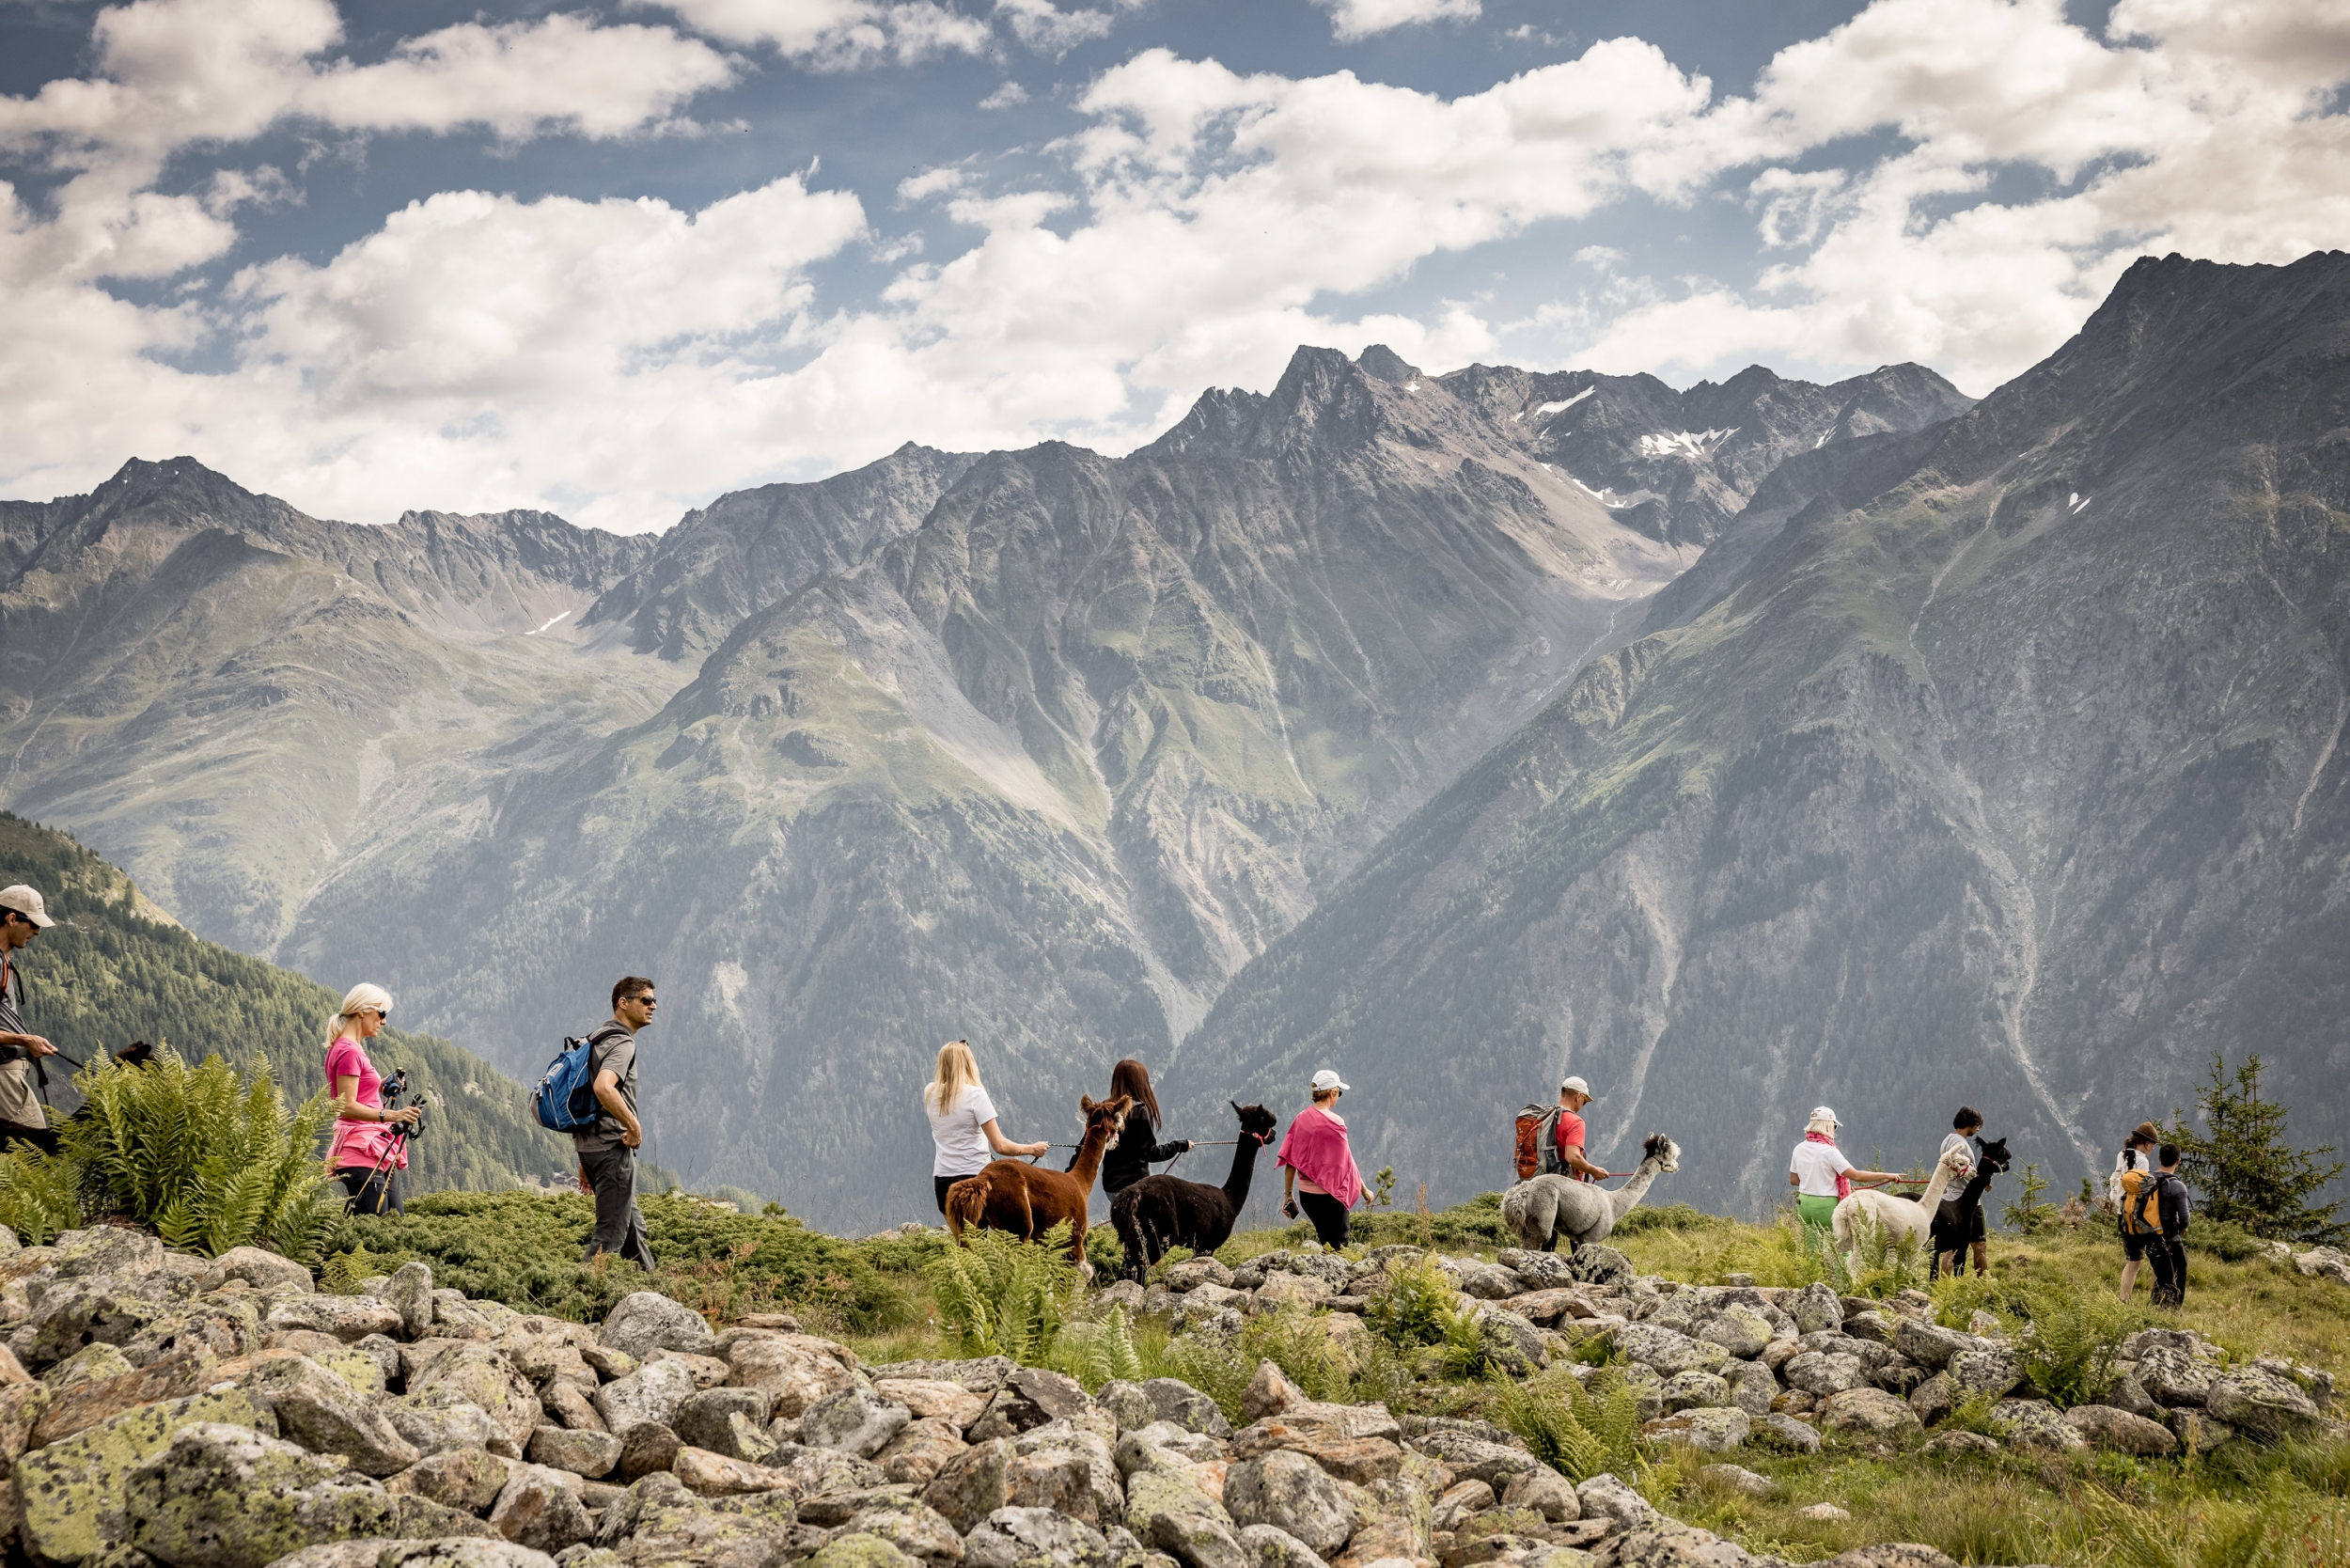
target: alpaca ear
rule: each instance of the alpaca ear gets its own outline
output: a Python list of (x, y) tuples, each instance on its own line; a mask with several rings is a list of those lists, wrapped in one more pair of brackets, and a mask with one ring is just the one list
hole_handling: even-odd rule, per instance
[(1097, 1107), (1097, 1103), (1089, 1096), (1081, 1094), (1080, 1107), (1082, 1113), (1089, 1116)]
[(1245, 1115), (1243, 1108), (1235, 1102), (1228, 1100), (1228, 1104), (1234, 1111), (1236, 1115)]

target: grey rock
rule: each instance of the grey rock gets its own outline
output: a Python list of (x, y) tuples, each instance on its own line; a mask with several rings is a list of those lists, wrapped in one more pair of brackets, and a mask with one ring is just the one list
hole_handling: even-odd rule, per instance
[(1661, 1391), (1666, 1411), (1672, 1412), (1691, 1409), (1725, 1406), (1732, 1403), (1731, 1391), (1726, 1379), (1706, 1372), (1689, 1371), (1677, 1373), (1667, 1379)]
[(1600, 1244), (1588, 1244), (1577, 1247), (1567, 1264), (1564, 1283), (1578, 1283), (1611, 1288), (1627, 1284), (1637, 1273), (1629, 1259), (1622, 1252)]
[(2311, 1396), (2291, 1378), (2258, 1364), (2228, 1370), (2213, 1379), (2204, 1402), (2210, 1416), (2257, 1439), (2271, 1441), (2315, 1435), (2321, 1428), (2320, 1413)]
[(1213, 1257), (1198, 1256), (1171, 1266), (1165, 1271), (1164, 1281), (1168, 1291), (1180, 1294), (1187, 1293), (1202, 1285), (1230, 1288), (1234, 1282), (1233, 1271)]
[(1703, 1466), (1700, 1473), (1705, 1479), (1727, 1489), (1760, 1498), (1770, 1498), (1778, 1493), (1777, 1485), (1768, 1478), (1734, 1464), (1714, 1463)]
[(634, 1426), (650, 1424), (669, 1427), (685, 1402), (698, 1391), (690, 1367), (679, 1361), (656, 1361), (642, 1366), (635, 1372), (601, 1387), (590, 1401), (610, 1432), (625, 1436)]
[(770, 1391), (750, 1388), (724, 1387), (698, 1391), (682, 1402), (669, 1424), (683, 1444), (757, 1463), (764, 1463), (776, 1445), (760, 1433), (770, 1418), (775, 1401)]
[(402, 1335), (412, 1341), (426, 1337), (433, 1322), (435, 1305), (431, 1273), (429, 1264), (420, 1261), (410, 1261), (394, 1271), (382, 1292), (382, 1298), (399, 1311)]
[(965, 1539), (963, 1560), (965, 1568), (1021, 1568), (1025, 1564), (1075, 1564), (1087, 1568), (1107, 1568), (1117, 1560), (1105, 1536), (1089, 1525), (1044, 1508), (1006, 1507), (994, 1512)]
[(1575, 1488), (1582, 1517), (1612, 1519), (1622, 1528), (1652, 1527), (1660, 1522), (1661, 1514), (1631, 1487), (1611, 1473), (1603, 1472), (1581, 1482)]
[(1489, 1302), (1478, 1309), (1473, 1320), (1479, 1327), (1487, 1356), (1502, 1371), (1514, 1377), (1527, 1377), (1548, 1364), (1549, 1358), (1545, 1336), (1529, 1319)]
[(242, 1279), (259, 1292), (281, 1290), (299, 1294), (314, 1294), (315, 1288), (308, 1267), (276, 1253), (256, 1247), (247, 1246), (227, 1249), (212, 1261), (212, 1271), (222, 1280)]
[(1759, 1361), (1732, 1361), (1724, 1374), (1731, 1389), (1731, 1402), (1753, 1418), (1759, 1419), (1769, 1414), (1778, 1389), (1777, 1381), (1769, 1368)]
[(1822, 1437), (1815, 1428), (1782, 1412), (1773, 1414), (1761, 1422), (1750, 1436), (1750, 1440), (1801, 1454), (1817, 1453), (1822, 1446)]
[(806, 1411), (801, 1419), (802, 1442), (807, 1446), (838, 1450), (865, 1459), (879, 1451), (913, 1419), (911, 1409), (901, 1404), (884, 1401), (860, 1388), (852, 1388), (819, 1401)]
[(2195, 1351), (2176, 1344), (2146, 1341), (2141, 1334), (2125, 1342), (2125, 1353), (2136, 1367), (2136, 1375), (2151, 1399), (2165, 1407), (2203, 1406), (2219, 1369), (2214, 1360)]
[(521, 1458), (521, 1448), (485, 1410), (464, 1400), (454, 1389), (431, 1389), (384, 1402), (382, 1412), (398, 1434), (422, 1454), (478, 1447), (511, 1458)]
[(258, 1568), (308, 1545), (393, 1533), (394, 1501), (377, 1483), (352, 1475), (341, 1465), (243, 1426), (198, 1422), (175, 1434), (167, 1450), (132, 1472), (125, 1497), (133, 1545), (178, 1568)]
[(544, 1553), (501, 1539), (455, 1538), (451, 1539), (404, 1541), (387, 1544), (376, 1560), (373, 1568), (550, 1568), (556, 1560)]
[(342, 1455), (363, 1474), (381, 1478), (408, 1467), (422, 1457), (422, 1450), (401, 1435), (377, 1403), (367, 1401), (340, 1375), (305, 1356), (264, 1362), (241, 1383), (247, 1395), (271, 1407), (282, 1435), (315, 1452)]
[(1113, 1380), (1104, 1384), (1093, 1396), (1097, 1406), (1109, 1416), (1120, 1433), (1144, 1427), (1159, 1419), (1156, 1407), (1139, 1384), (1119, 1380)]
[(1676, 1331), (1640, 1323), (1623, 1325), (1615, 1330), (1614, 1347), (1634, 1362), (1648, 1367), (1667, 1379), (1681, 1372), (1695, 1370), (1719, 1374), (1731, 1358), (1720, 1345), (1706, 1343)]
[(1007, 1483), (1011, 1464), (1017, 1456), (1014, 1442), (1009, 1436), (979, 1442), (948, 1461), (920, 1494), (923, 1501), (948, 1520), (959, 1532), (967, 1533), (1007, 1502)]
[(2140, 1380), (2133, 1373), (2125, 1373), (2118, 1377), (2105, 1394), (2103, 1403), (2154, 1421), (2163, 1420), (2165, 1408), (2151, 1398)]
[(1313, 1461), (1294, 1452), (1277, 1450), (1233, 1466), (1226, 1477), (1223, 1504), (1237, 1526), (1268, 1525), (1277, 1528), (1326, 1559), (1337, 1552), (1356, 1529), (1356, 1511), (1340, 1486)]
[(1971, 1336), (1938, 1326), (1916, 1317), (1903, 1317), (1895, 1328), (1892, 1346), (1904, 1357), (1930, 1372), (1943, 1371), (1952, 1356), (1958, 1353), (1990, 1348)]
[(525, 1451), (530, 1463), (590, 1479), (603, 1478), (615, 1468), (623, 1449), (622, 1439), (606, 1432), (573, 1430), (549, 1426), (537, 1429)]
[(1473, 1479), (1484, 1482), (1498, 1494), (1505, 1490), (1511, 1478), (1541, 1463), (1522, 1448), (1507, 1446), (1455, 1431), (1436, 1429), (1426, 1431), (1409, 1439), (1410, 1448), (1442, 1461), (1458, 1480)]
[(1791, 1358), (1780, 1370), (1780, 1376), (1788, 1386), (1823, 1399), (1861, 1386), (1865, 1380), (1864, 1371), (1857, 1356), (1809, 1351)]
[(599, 1345), (629, 1355), (643, 1362), (655, 1348), (697, 1355), (709, 1353), (715, 1337), (700, 1314), (660, 1294), (642, 1290), (624, 1296), (608, 1316), (598, 1336)]
[(2168, 1422), (2183, 1447), (2198, 1454), (2207, 1453), (2236, 1436), (2233, 1428), (2211, 1417), (2206, 1411), (2189, 1407), (2179, 1407), (2167, 1410)]
[(1954, 1400), (1958, 1402), (1986, 1394), (2002, 1398), (2025, 1381), (2021, 1364), (2014, 1353), (2002, 1347), (1985, 1350), (1962, 1352), (1952, 1355), (1946, 1370), (1951, 1383)]
[(1752, 1433), (1752, 1419), (1742, 1410), (1732, 1407), (1689, 1409), (1668, 1423), (1660, 1435), (1668, 1440), (1687, 1445), (1702, 1452), (1728, 1452), (1745, 1447)]
[(428, 1455), (405, 1471), (384, 1479), (384, 1485), (391, 1494), (416, 1496), (469, 1513), (479, 1514), (491, 1508), (511, 1474), (511, 1463), (482, 1449), (458, 1449)]
[(515, 1466), (490, 1513), (489, 1520), (509, 1541), (550, 1554), (588, 1539), (594, 1530), (573, 1476), (538, 1465)]
[(1127, 1499), (1127, 1526), (1145, 1545), (1166, 1552), (1189, 1568), (1246, 1568), (1251, 1560), (1242, 1547), (1230, 1513), (1186, 1480), (1155, 1471), (1141, 1471), (1130, 1480)]
[(1098, 1434), (1057, 1420), (1014, 1439), (1015, 1457), (1005, 1472), (1006, 1506), (1046, 1507), (1104, 1529), (1123, 1522), (1124, 1499), (1120, 1477), (1108, 1444)]
[(1536, 1465), (1511, 1477), (1500, 1494), (1499, 1505), (1512, 1509), (1531, 1508), (1552, 1523), (1572, 1522), (1581, 1517), (1581, 1502), (1574, 1485), (1566, 1478), (1545, 1465)]
[(1773, 1325), (1757, 1309), (1742, 1304), (1730, 1304), (1700, 1326), (1695, 1336), (1702, 1341), (1721, 1346), (1732, 1358), (1750, 1359), (1760, 1355), (1775, 1337)]
[(2113, 1406), (2088, 1403), (2065, 1411), (2062, 1418), (2092, 1447), (2146, 1457), (2169, 1457), (2176, 1452), (2179, 1445), (2174, 1434), (2158, 1422)]
[(1905, 1400), (1879, 1388), (1855, 1388), (1827, 1396), (1821, 1403), (1820, 1423), (1824, 1429), (1855, 1432), (1879, 1435), (1917, 1430), (1921, 1423)]
[(1276, 1527), (1264, 1524), (1242, 1527), (1237, 1536), (1250, 1568), (1328, 1568), (1324, 1559), (1305, 1544)]
[(2084, 1449), (2087, 1441), (2046, 1401), (2008, 1399), (1998, 1403), (1991, 1411), (1989, 1422), (1994, 1432), (2011, 1446), (2061, 1452)]
[(1454, 1274), (1457, 1288), (1464, 1294), (1481, 1300), (1499, 1300), (1519, 1293), (1521, 1285), (1513, 1270), (1471, 1260), (1460, 1266)]
[(668, 1471), (683, 1446), (674, 1430), (661, 1422), (641, 1422), (618, 1435), (622, 1442), (621, 1454), (612, 1474), (622, 1482), (631, 1483), (654, 1473)]
[(1217, 1437), (1229, 1436), (1232, 1430), (1229, 1421), (1211, 1398), (1179, 1380), (1164, 1377), (1148, 1380), (1139, 1387), (1151, 1403), (1156, 1419), (1169, 1421), (1193, 1432)]
[(1925, 1443), (1919, 1451), (1927, 1454), (1971, 1456), (1996, 1455), (2002, 1451), (1999, 1443), (1995, 1439), (1974, 1432), (1958, 1430), (1941, 1434)]
[(1827, 1330), (1841, 1331), (1843, 1320), (1842, 1306), (1835, 1292), (1825, 1284), (1814, 1282), (1789, 1298), (1782, 1299), (1781, 1307), (1794, 1322), (1800, 1334), (1808, 1334)]

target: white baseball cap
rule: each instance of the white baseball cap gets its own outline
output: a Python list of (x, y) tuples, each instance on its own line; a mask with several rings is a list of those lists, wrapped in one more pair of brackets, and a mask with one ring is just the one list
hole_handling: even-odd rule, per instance
[(19, 884), (0, 890), (0, 909), (12, 910), (25, 917), (38, 928), (48, 929), (55, 923), (47, 914), (42, 895), (30, 886)]
[(1824, 1121), (1836, 1125), (1841, 1125), (1841, 1121), (1830, 1107), (1825, 1105), (1814, 1106), (1807, 1121)]
[(1333, 1070), (1324, 1069), (1317, 1072), (1312, 1077), (1310, 1086), (1314, 1093), (1336, 1089), (1345, 1092), (1349, 1088)]
[(1585, 1079), (1578, 1075), (1564, 1078), (1559, 1086), (1562, 1092), (1571, 1091), (1583, 1095), (1586, 1099), (1596, 1100), (1596, 1096), (1590, 1090)]

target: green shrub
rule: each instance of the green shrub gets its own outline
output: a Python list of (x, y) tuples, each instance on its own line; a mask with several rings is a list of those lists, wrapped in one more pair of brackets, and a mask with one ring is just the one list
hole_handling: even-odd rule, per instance
[(1737, 1229), (1737, 1222), (1729, 1218), (1705, 1213), (1685, 1203), (1678, 1202), (1669, 1205), (1636, 1207), (1623, 1215), (1614, 1227), (1614, 1233), (1630, 1236), (1652, 1231), (1668, 1229), (1686, 1231), (1716, 1230), (1732, 1231)]
[(1086, 1251), (1088, 1262), (1093, 1266), (1098, 1282), (1113, 1279), (1122, 1275), (1126, 1262), (1125, 1249), (1115, 1230), (1106, 1225), (1090, 1226), (1088, 1231)]
[(1617, 1372), (1606, 1371), (1593, 1374), (1588, 1387), (1559, 1369), (1517, 1384), (1504, 1376), (1493, 1377), (1492, 1419), (1524, 1438), (1534, 1455), (1572, 1481), (1580, 1482), (1606, 1470), (1628, 1477), (1638, 1470), (1640, 1425), (1638, 1396)]
[(1138, 1381), (1145, 1375), (1143, 1360), (1121, 1306), (1098, 1320), (1066, 1323), (1058, 1331), (1048, 1354), (1047, 1364), (1080, 1382), (1090, 1393), (1113, 1379)]
[(2241, 1226), (2226, 1220), (2206, 1219), (2199, 1216), (2183, 1236), (2186, 1247), (2228, 1262), (2241, 1262), (2262, 1255), (2266, 1244)]
[(1981, 1310), (1995, 1312), (2009, 1309), (2009, 1291), (1992, 1277), (1978, 1272), (1960, 1276), (1944, 1275), (1931, 1281), (1924, 1287), (1934, 1301), (1933, 1320), (1942, 1326), (1966, 1332), (1974, 1312)]
[(243, 1074), (214, 1055), (194, 1068), (166, 1047), (143, 1067), (127, 1067), (102, 1056), (74, 1077), (89, 1114), (60, 1127), (60, 1153), (53, 1159), (31, 1150), (0, 1155), (0, 1218), (32, 1239), (43, 1240), (97, 1214), (118, 1215), (153, 1230), (169, 1245), (215, 1256), (238, 1246), (264, 1244), (303, 1262), (317, 1260), (341, 1202), (339, 1189), (330, 1192), (317, 1152), (333, 1109), (321, 1091), (290, 1111), (264, 1058)]
[(16, 1151), (0, 1155), (0, 1222), (29, 1245), (45, 1245), (61, 1231), (75, 1228), (81, 1220), (81, 1173), (70, 1160), (22, 1145)]
[(2028, 1377), (2060, 1408), (2096, 1402), (2113, 1384), (2122, 1341), (2143, 1321), (2138, 1311), (2102, 1291), (2048, 1285), (2028, 1294), (2023, 1304), (2028, 1326), (2017, 1341), (2019, 1359)]
[(1036, 1242), (1026, 1242), (1002, 1231), (979, 1227), (965, 1231), (962, 1245), (948, 1247), (925, 1271), (938, 1303), (940, 1320), (956, 1329), (958, 1353), (967, 1356), (1006, 1356), (1024, 1364), (1044, 1365), (1063, 1325), (1075, 1317), (1083, 1303), (1083, 1286), (1075, 1264), (1068, 1258), (1071, 1226), (1063, 1220)]
[(1433, 1255), (1389, 1266), (1388, 1288), (1372, 1298), (1364, 1315), (1367, 1325), (1390, 1343), (1408, 1349), (1443, 1342), (1454, 1316), (1455, 1288), (1449, 1276), (1437, 1264)]
[[(639, 1200), (659, 1271), (650, 1279), (633, 1267), (580, 1262), (594, 1229), (593, 1202), (582, 1194), (541, 1195), (525, 1191), (493, 1194), (438, 1192), (410, 1200), (405, 1215), (354, 1216), (341, 1221), (334, 1244), (337, 1252), (368, 1255), (363, 1278), (414, 1258), (431, 1263), (437, 1283), (528, 1311), (576, 1321), (599, 1321), (633, 1289), (655, 1288), (722, 1321), (746, 1311), (787, 1307), (825, 1330), (870, 1332), (910, 1323), (916, 1315), (909, 1294), (876, 1266), (877, 1262), (912, 1274), (945, 1247), (935, 1234), (855, 1244), (810, 1231), (790, 1215), (737, 1214), (666, 1193)], [(327, 1275), (351, 1267), (328, 1259)]]

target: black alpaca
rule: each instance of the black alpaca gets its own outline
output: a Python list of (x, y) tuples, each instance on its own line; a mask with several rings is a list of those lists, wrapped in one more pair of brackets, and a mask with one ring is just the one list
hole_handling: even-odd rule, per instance
[(1939, 1278), (1941, 1259), (1946, 1252), (1954, 1256), (1953, 1278), (1966, 1273), (1966, 1255), (1983, 1196), (1994, 1175), (2010, 1169), (2011, 1158), (2005, 1138), (1982, 1144), (1982, 1157), (1978, 1168), (1956, 1197), (1945, 1200), (1938, 1207), (1930, 1231), (1931, 1258), (1928, 1278)]
[(1240, 1132), (1229, 1178), (1221, 1187), (1159, 1174), (1148, 1176), (1119, 1192), (1111, 1202), (1111, 1220), (1124, 1248), (1124, 1277), (1141, 1282), (1147, 1269), (1177, 1245), (1199, 1254), (1211, 1253), (1230, 1238), (1247, 1198), (1255, 1161), (1261, 1149), (1272, 1141), (1278, 1120), (1261, 1105), (1231, 1105), (1240, 1120)]

